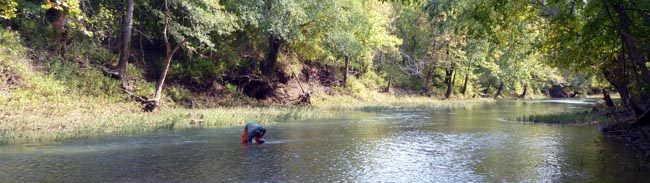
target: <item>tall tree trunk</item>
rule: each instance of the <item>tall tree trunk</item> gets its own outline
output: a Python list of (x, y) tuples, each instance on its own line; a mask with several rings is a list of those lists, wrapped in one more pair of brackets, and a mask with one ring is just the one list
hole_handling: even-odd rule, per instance
[(464, 79), (463, 86), (461, 92), (464, 96), (466, 93), (468, 82), (468, 75), (470, 75), (466, 73)]
[(526, 95), (527, 95), (528, 85), (527, 83), (524, 83), (524, 86), (522, 94), (521, 93), (520, 98), (525, 99)]
[(392, 85), (393, 73), (394, 71), (393, 70), (395, 66), (394, 61), (391, 61), (391, 65), (389, 69), (389, 74), (387, 86), (385, 90), (388, 93), (390, 93), (391, 83)]
[(468, 77), (472, 67), (472, 58), (469, 58), (468, 63), (466, 69), (467, 67), (465, 74), (464, 80), (463, 82), (463, 86), (461, 92), (463, 96), (466, 94), (468, 82)]
[(451, 67), (447, 69), (446, 68), (445, 74), (446, 72), (445, 81), (446, 85), (447, 83), (447, 89), (445, 94), (445, 98), (448, 99), (450, 96), (452, 91), (453, 83), (453, 78), (452, 78), (454, 73), (454, 69), (455, 68)]
[[(618, 91), (624, 106), (630, 109), (634, 112), (635, 116), (639, 117), (643, 112), (643, 111), (636, 103), (633, 99), (630, 92), (626, 82), (624, 78), (618, 78), (621, 77), (625, 77), (625, 75), (621, 68), (614, 68), (612, 74), (608, 69), (603, 72), (606, 78), (612, 86), (614, 86)], [(621, 64), (625, 63), (620, 56)], [(623, 65), (618, 67), (624, 67)]]
[(494, 97), (494, 98), (498, 98), (501, 94), (502, 91), (504, 87), (504, 83), (502, 80)]
[[(455, 86), (456, 84), (457, 77), (456, 77), (458, 72), (455, 71), (455, 69), (454, 69), (454, 73), (453, 71), (451, 82), (452, 82), (452, 86)], [(453, 93), (453, 88), (452, 90), (452, 95)]]
[(344, 59), (344, 63), (343, 80), (343, 87), (346, 88), (347, 88), (347, 83), (349, 68), (349, 58), (347, 55)]
[(431, 85), (433, 74), (435, 67), (433, 66), (431, 66), (427, 72), (425, 76), (425, 80), (423, 84), (425, 90), (426, 95), (431, 96), (431, 89), (432, 91)]
[(132, 21), (134, 6), (134, 0), (126, 0), (125, 14), (123, 18), (122, 35), (122, 42), (119, 60), (117, 67), (120, 78), (121, 85), (123, 89), (127, 90), (131, 89), (128, 83), (128, 76), (127, 71), (130, 52), (130, 48), (132, 31)]
[(615, 106), (611, 98), (609, 93), (606, 89), (602, 89), (603, 96), (603, 100), (605, 100), (605, 103), (608, 108), (613, 109), (615, 108)]
[(269, 49), (265, 57), (264, 64), (263, 62), (262, 69), (262, 74), (265, 76), (269, 77), (273, 77), (273, 76), (275, 72), (277, 60), (281, 46), (283, 42), (283, 40), (279, 37), (277, 37), (270, 33), (269, 38)]

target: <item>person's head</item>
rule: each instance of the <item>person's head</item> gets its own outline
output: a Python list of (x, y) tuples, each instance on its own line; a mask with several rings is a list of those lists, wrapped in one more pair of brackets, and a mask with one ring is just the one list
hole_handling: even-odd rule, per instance
[(253, 136), (256, 142), (258, 143), (262, 143), (266, 142), (261, 138), (265, 135), (266, 129), (258, 129), (253, 131)]

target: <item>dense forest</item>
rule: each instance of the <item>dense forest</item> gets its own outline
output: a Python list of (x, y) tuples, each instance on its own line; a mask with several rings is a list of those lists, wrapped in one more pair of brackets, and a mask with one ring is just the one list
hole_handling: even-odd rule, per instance
[[(621, 107), (641, 122), (647, 123), (650, 75), (649, 69), (650, 52), (650, 2), (627, 0), (577, 1), (571, 0), (532, 0), (514, 1), (492, 0), (469, 1), (433, 0), (333, 0), (322, 1), (300, 0), (159, 0), (145, 1), (123, 0), (3, 0), (0, 4), (1, 32), (4, 57), (0, 61), (0, 102), (16, 101), (21, 97), (47, 96), (56, 92), (103, 98), (118, 95), (127, 95), (144, 105), (143, 110), (152, 111), (167, 100), (190, 107), (226, 105), (225, 100), (260, 100), (286, 104), (309, 104), (314, 95), (350, 95), (360, 97), (369, 92), (382, 92), (397, 95), (420, 95), (443, 99), (487, 97), (502, 98), (528, 98), (532, 96), (571, 97), (616, 92), (621, 96)], [(44, 74), (32, 77), (26, 69)], [(29, 82), (31, 77), (44, 82)], [(39, 91), (25, 94), (30, 88)]]

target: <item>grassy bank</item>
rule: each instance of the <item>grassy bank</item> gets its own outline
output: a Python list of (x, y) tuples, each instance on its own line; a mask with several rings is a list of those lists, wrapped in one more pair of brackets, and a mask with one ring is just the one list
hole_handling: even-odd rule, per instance
[(520, 121), (526, 121), (539, 123), (560, 124), (571, 124), (580, 125), (597, 124), (601, 125), (608, 124), (613, 122), (611, 118), (610, 118), (604, 114), (597, 112), (562, 112), (564, 113), (551, 114), (547, 114), (524, 116), (520, 117), (515, 120)]
[[(211, 127), (235, 125), (240, 125), (250, 120), (257, 120), (267, 123), (275, 121), (321, 117), (326, 116), (320, 112), (316, 115), (317, 111), (309, 108), (282, 108), (276, 107), (258, 108), (236, 107), (193, 110), (180, 108), (167, 109), (153, 113), (85, 109), (71, 110), (59, 114), (48, 106), (44, 106), (41, 112), (32, 111), (27, 114), (18, 115), (8, 114), (3, 114), (3, 121), (0, 125), (2, 132), (0, 143), (5, 144), (10, 144), (49, 141), (55, 141), (74, 138), (80, 138), (97, 135), (118, 133), (123, 134), (196, 127)], [(70, 107), (58, 105), (57, 107)]]
[[(320, 100), (324, 103), (311, 106), (296, 107), (292, 106), (247, 107), (224, 107), (204, 109), (188, 109), (180, 107), (167, 107), (153, 113), (144, 113), (139, 110), (139, 104), (132, 102), (109, 101), (105, 99), (82, 97), (76, 96), (74, 100), (56, 101), (27, 102), (22, 105), (15, 105), (3, 103), (0, 107), (0, 144), (11, 144), (53, 141), (87, 137), (104, 134), (130, 134), (155, 131), (199, 127), (217, 127), (237, 125), (242, 125), (251, 120), (258, 120), (265, 124), (290, 120), (319, 119), (339, 117), (343, 112), (389, 110), (412, 110), (439, 107), (452, 107), (469, 105), (490, 100), (466, 100), (444, 101), (414, 97), (399, 98), (384, 96), (385, 101), (364, 101), (356, 99), (344, 100), (348, 97), (334, 97)], [(349, 101), (340, 105), (334, 105), (338, 101)]]
[(402, 97), (398, 97), (387, 94), (372, 92), (367, 92), (367, 97), (361, 98), (348, 95), (328, 96), (317, 96), (313, 101), (313, 106), (321, 109), (336, 110), (355, 110), (370, 111), (393, 110), (415, 110), (420, 109), (441, 108), (456, 107), (475, 104), (478, 103), (490, 102), (494, 99), (487, 98), (465, 99), (458, 99), (444, 100), (427, 97), (416, 96)]
[(439, 101), (433, 100), (408, 103), (408, 101), (415, 101), (419, 98), (391, 99), (402, 103), (395, 103), (374, 101), (370, 102), (357, 101), (352, 105), (343, 105), (336, 107), (331, 100), (327, 105), (318, 105), (306, 107), (277, 106), (263, 107), (225, 107), (205, 109), (192, 109), (169, 107), (153, 113), (140, 112), (138, 103), (108, 102), (94, 98), (76, 98), (76, 102), (46, 102), (35, 105), (19, 107), (12, 105), (0, 105), (0, 144), (11, 144), (63, 140), (67, 139), (80, 138), (103, 134), (124, 134), (197, 127), (216, 127), (238, 125), (242, 125), (251, 120), (257, 120), (263, 123), (270, 123), (291, 120), (332, 118), (340, 116), (342, 110), (349, 112), (357, 110), (371, 110), (422, 109), (428, 107), (448, 107), (468, 105), (482, 102), (478, 100), (472, 101)]

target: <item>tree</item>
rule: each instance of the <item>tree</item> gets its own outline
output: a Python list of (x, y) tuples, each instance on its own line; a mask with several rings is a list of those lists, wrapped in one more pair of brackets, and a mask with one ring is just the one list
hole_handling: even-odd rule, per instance
[(57, 34), (57, 43), (59, 48), (56, 50), (62, 55), (60, 56), (65, 56), (66, 51), (66, 47), (69, 39), (69, 35), (74, 32), (81, 32), (87, 36), (92, 36), (92, 32), (89, 32), (85, 27), (86, 15), (80, 10), (80, 4), (79, 0), (45, 0), (41, 6), (41, 8), (46, 10), (46, 18)]
[(328, 54), (334, 61), (343, 60), (343, 87), (347, 87), (350, 68), (356, 66), (357, 70), (363, 73), (366, 68), (372, 66), (372, 59), (375, 58), (376, 50), (380, 50), (387, 53), (397, 52), (397, 46), (401, 45), (401, 40), (395, 36), (390, 34), (389, 29), (391, 22), (391, 11), (390, 6), (373, 1), (340, 0), (329, 7), (332, 10), (326, 12), (334, 12), (338, 9), (337, 13), (329, 13), (325, 15), (329, 21), (322, 26), (325, 30), (325, 37), (321, 42)]
[(132, 0), (125, 0), (126, 4), (124, 12), (122, 30), (122, 39), (119, 60), (117, 67), (119, 73), (121, 85), (124, 90), (129, 90), (128, 76), (127, 72), (129, 56), (130, 56), (130, 49), (133, 19), (134, 1)]
[(548, 12), (544, 18), (549, 21), (548, 41), (544, 46), (548, 51), (545, 56), (554, 65), (567, 67), (604, 78), (619, 92), (624, 106), (634, 112), (635, 116), (640, 118), (649, 110), (640, 107), (647, 102), (649, 88), (647, 63), (649, 59), (647, 55), (643, 56), (638, 50), (649, 50), (650, 42), (646, 35), (650, 32), (650, 26), (641, 22), (648, 21), (648, 11), (650, 7), (650, 3), (621, 0), (581, 1), (564, 1), (560, 0), (546, 3), (540, 3), (539, 6)]
[(317, 2), (288, 0), (243, 0), (239, 1), (229, 2), (239, 14), (245, 24), (257, 27), (265, 33), (268, 37), (268, 49), (261, 65), (262, 67), (261, 71), (263, 75), (270, 79), (274, 78), (277, 60), (280, 53), (280, 48), (286, 44), (290, 44), (296, 40), (300, 40), (304, 38), (301, 31), (300, 27), (311, 21), (307, 7), (317, 5)]
[[(163, 65), (163, 69), (156, 84), (156, 89), (153, 99), (148, 100), (145, 104), (144, 111), (152, 111), (159, 106), (162, 95), (162, 91), (169, 67), (172, 60), (177, 51), (183, 47), (188, 50), (192, 51), (196, 51), (197, 47), (214, 47), (214, 43), (211, 40), (209, 34), (214, 33), (219, 35), (228, 34), (233, 31), (239, 26), (234, 23), (237, 19), (229, 13), (224, 10), (217, 0), (181, 1), (164, 0), (163, 5), (164, 12), (161, 12), (163, 21), (163, 29), (162, 33), (165, 45), (165, 59)], [(173, 48), (171, 38), (177, 43)], [(158, 12), (155, 8), (149, 11)]]

